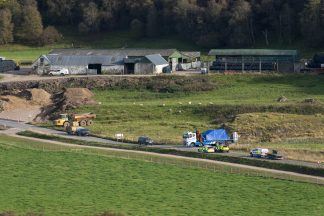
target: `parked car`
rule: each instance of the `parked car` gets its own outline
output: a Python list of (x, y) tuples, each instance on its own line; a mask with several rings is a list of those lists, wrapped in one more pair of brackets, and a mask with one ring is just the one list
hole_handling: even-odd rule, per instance
[(201, 68), (201, 74), (208, 74), (208, 69), (206, 68)]
[(141, 145), (153, 145), (154, 141), (150, 138), (146, 136), (142, 136), (138, 138), (138, 143)]
[(205, 147), (200, 147), (198, 150), (198, 152), (203, 153), (215, 153), (215, 148), (211, 146), (203, 146)]
[(171, 74), (172, 72), (172, 70), (170, 66), (167, 66), (163, 68), (162, 71), (164, 74)]
[(79, 136), (89, 136), (90, 134), (90, 130), (86, 128), (78, 128), (76, 132), (76, 135)]
[(69, 73), (68, 69), (64, 68), (62, 69), (52, 70), (47, 74), (50, 76), (62, 76), (69, 75)]

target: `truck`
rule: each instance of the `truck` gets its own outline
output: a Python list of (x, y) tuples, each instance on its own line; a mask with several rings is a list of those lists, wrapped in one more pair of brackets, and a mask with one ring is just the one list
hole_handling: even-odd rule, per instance
[(185, 132), (183, 135), (183, 142), (184, 146), (189, 147), (193, 147), (212, 146), (216, 146), (218, 145), (227, 146), (230, 144), (237, 143), (239, 138), (237, 131), (233, 133), (230, 137), (225, 129), (215, 129), (213, 130), (208, 130), (202, 133), (202, 134), (197, 130), (194, 132)]
[(93, 125), (93, 119), (97, 118), (96, 117), (96, 114), (90, 113), (86, 113), (82, 114), (71, 114), (73, 115), (65, 114), (60, 114), (60, 116), (58, 119), (54, 120), (54, 124), (55, 126), (67, 128), (69, 126), (74, 122), (76, 122), (82, 127), (89, 126)]
[(265, 148), (255, 148), (250, 151), (250, 157), (258, 158), (262, 158), (272, 160), (282, 160), (283, 158), (283, 156), (279, 154), (277, 150), (274, 150), (270, 151), (269, 149)]

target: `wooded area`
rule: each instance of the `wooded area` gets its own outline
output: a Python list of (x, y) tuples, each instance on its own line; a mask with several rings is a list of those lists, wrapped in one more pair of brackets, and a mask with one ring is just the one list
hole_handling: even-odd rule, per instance
[(83, 0), (0, 0), (0, 44), (5, 44), (13, 42), (19, 43), (40, 45), (54, 43), (59, 40), (61, 36), (54, 26), (67, 27), (76, 26), (79, 32), (83, 33), (122, 30), (129, 30), (134, 38), (155, 37), (162, 35), (180, 35), (203, 47), (247, 47), (257, 44), (264, 46), (270, 46), (274, 44), (291, 44), (297, 41), (302, 41), (313, 47), (324, 44), (324, 0), (175, 0), (95, 0), (91, 1)]

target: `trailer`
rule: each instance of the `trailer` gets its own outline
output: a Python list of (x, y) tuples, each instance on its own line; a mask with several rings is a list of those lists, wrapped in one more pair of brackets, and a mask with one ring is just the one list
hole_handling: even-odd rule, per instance
[(225, 129), (215, 129), (213, 130), (208, 130), (202, 133), (202, 134), (197, 130), (193, 132), (185, 132), (183, 135), (183, 142), (184, 146), (191, 147), (214, 146), (220, 145), (223, 146), (227, 146), (230, 144), (238, 142), (238, 134), (239, 133), (235, 132), (230, 137)]

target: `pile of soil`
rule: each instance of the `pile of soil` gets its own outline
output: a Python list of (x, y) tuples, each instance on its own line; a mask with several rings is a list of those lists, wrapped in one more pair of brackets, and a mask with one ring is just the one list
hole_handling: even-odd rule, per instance
[(57, 114), (68, 112), (68, 110), (77, 108), (81, 106), (88, 105), (94, 105), (98, 104), (94, 99), (94, 95), (89, 89), (85, 88), (67, 88), (69, 89), (65, 89), (61, 92), (52, 95), (53, 104), (51, 104), (42, 108), (42, 112), (39, 114), (35, 120), (39, 122), (42, 121), (50, 119), (54, 119), (59, 115)]
[[(83, 88), (68, 88), (62, 93), (64, 94), (59, 94), (58, 102), (57, 107), (62, 111), (68, 110), (69, 109), (73, 109), (81, 106), (88, 105), (94, 105), (98, 103), (93, 99), (94, 95), (89, 89)], [(61, 101), (60, 99), (61, 96)]]
[(16, 94), (20, 97), (24, 98), (32, 103), (36, 105), (45, 106), (49, 105), (53, 102), (52, 101), (51, 99), (52, 95), (46, 91), (42, 89), (37, 89), (33, 88), (35, 89), (30, 89), (24, 90)]
[(30, 103), (30, 102), (23, 98), (20, 98), (16, 96), (7, 95), (9, 96), (0, 96), (0, 110), (1, 112), (14, 110), (15, 109), (20, 109), (25, 108), (27, 109), (32, 106)]

